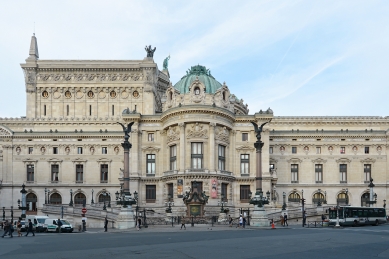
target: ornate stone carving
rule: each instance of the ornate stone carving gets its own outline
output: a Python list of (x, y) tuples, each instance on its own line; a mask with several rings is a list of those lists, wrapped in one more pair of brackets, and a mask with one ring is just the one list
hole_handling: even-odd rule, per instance
[(96, 147), (92, 146), (90, 148), (90, 153), (93, 155), (95, 152), (95, 148)]
[(215, 139), (228, 143), (229, 143), (229, 132), (227, 128), (225, 127), (217, 127), (216, 130)]
[(190, 87), (191, 98), (191, 102), (196, 103), (204, 103), (205, 101), (205, 87), (196, 77), (196, 80), (194, 81)]
[(46, 150), (45, 146), (41, 146), (40, 151), (42, 154), (45, 154)]
[(119, 147), (117, 146), (115, 146), (114, 151), (116, 155), (119, 153)]
[(169, 127), (167, 131), (167, 143), (174, 141), (176, 141), (180, 139), (180, 135), (179, 137), (180, 131), (176, 128), (178, 127)]
[(208, 138), (208, 131), (205, 129), (203, 129), (203, 125), (197, 123), (193, 125), (192, 125), (191, 129), (188, 129), (187, 134), (187, 138)]
[(12, 134), (12, 132), (8, 130), (7, 129), (0, 126), (0, 136), (11, 136)]
[(66, 145), (65, 150), (66, 155), (69, 155), (70, 151), (70, 147), (68, 145), (67, 147)]

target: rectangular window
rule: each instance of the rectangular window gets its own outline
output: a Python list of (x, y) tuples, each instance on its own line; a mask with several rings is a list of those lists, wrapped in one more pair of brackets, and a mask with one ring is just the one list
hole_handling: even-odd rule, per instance
[(68, 117), (69, 115), (69, 106), (68, 104), (66, 110), (67, 110), (66, 113)]
[(298, 183), (298, 164), (291, 164), (291, 183)]
[(242, 133), (242, 141), (248, 141), (248, 133)]
[(76, 182), (78, 182), (82, 183), (83, 181), (83, 165), (76, 165)]
[(203, 167), (203, 147), (202, 149), (203, 143), (191, 143), (191, 162), (192, 169), (202, 169)]
[(155, 203), (156, 197), (156, 185), (146, 185), (146, 202), (153, 203)]
[(316, 154), (321, 154), (321, 147), (316, 147)]
[(92, 116), (92, 105), (89, 105), (89, 116)]
[(44, 105), (44, 116), (46, 116), (46, 105)]
[(29, 182), (33, 182), (34, 180), (34, 165), (27, 165), (27, 181)]
[(227, 191), (228, 185), (227, 183), (222, 183), (221, 186), (221, 193), (223, 196), (223, 200), (224, 202), (228, 201), (227, 195)]
[(108, 181), (108, 165), (106, 164), (101, 164), (101, 179), (100, 177), (101, 183), (107, 183)]
[(250, 198), (249, 199), (250, 185), (240, 185), (240, 198), (241, 202), (243, 201), (248, 202)]
[(269, 154), (273, 154), (273, 147), (271, 147), (273, 146), (269, 147)]
[(150, 142), (154, 142), (154, 133), (148, 133), (148, 141)]
[(275, 165), (274, 164), (270, 164), (269, 167), (270, 171), (273, 171), (275, 169)]
[(175, 145), (171, 146), (170, 147), (170, 170), (177, 170), (177, 146)]
[(83, 148), (81, 147), (77, 147), (77, 153), (79, 154), (83, 154)]
[(107, 147), (102, 147), (102, 154), (107, 154)]
[(53, 147), (53, 154), (58, 154), (58, 147)]
[(224, 160), (226, 160), (225, 155), (226, 151), (226, 147), (222, 145), (218, 145), (218, 166), (219, 170), (225, 170), (225, 165), (226, 161)]
[(147, 172), (145, 173), (150, 174), (155, 174), (155, 167), (156, 169), (155, 164), (156, 166), (155, 154), (147, 154), (146, 156)]
[(345, 154), (345, 147), (340, 147), (340, 154)]
[(315, 182), (318, 183), (323, 183), (323, 165), (321, 164), (315, 164)]
[(246, 175), (249, 174), (249, 155), (247, 154), (241, 154), (241, 162), (240, 160), (241, 167), (240, 165), (241, 169), (241, 173), (242, 175)]
[(114, 116), (114, 105), (112, 105), (112, 116)]
[(173, 185), (173, 183), (168, 183), (167, 186), (168, 191), (168, 195), (172, 198), (174, 198)]
[(295, 154), (297, 153), (297, 147), (292, 147), (292, 153)]
[(364, 149), (365, 154), (369, 154), (369, 148), (367, 145)]
[(364, 181), (365, 183), (369, 183), (371, 178), (371, 164), (364, 164)]
[(340, 164), (340, 183), (347, 183), (347, 164)]
[(60, 165), (53, 165), (55, 164), (51, 165), (51, 181), (54, 182), (58, 182), (59, 166)]
[(28, 147), (28, 154), (32, 154), (33, 152), (33, 147)]

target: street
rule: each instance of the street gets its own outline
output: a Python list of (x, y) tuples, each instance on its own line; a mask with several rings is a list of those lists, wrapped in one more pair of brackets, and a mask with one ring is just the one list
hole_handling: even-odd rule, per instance
[(34, 237), (17, 237), (0, 239), (0, 254), (1, 258), (97, 258), (107, 258), (111, 259), (127, 257), (136, 258), (241, 258), (310, 258), (371, 258), (376, 257), (389, 258), (389, 225), (382, 225), (375, 227), (371, 226), (352, 228), (335, 229), (331, 228), (303, 228), (294, 225), (289, 228), (265, 229), (239, 229), (222, 226), (197, 226), (193, 227), (187, 226), (187, 230), (180, 230), (178, 226), (172, 227), (161, 226), (153, 227), (139, 231), (120, 231), (111, 229), (105, 234), (102, 229), (92, 229), (82, 233), (61, 234), (53, 233), (39, 233)]

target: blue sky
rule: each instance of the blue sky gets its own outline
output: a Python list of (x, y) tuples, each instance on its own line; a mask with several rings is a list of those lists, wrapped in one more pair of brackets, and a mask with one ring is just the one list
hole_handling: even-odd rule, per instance
[(172, 82), (176, 83), (190, 66), (200, 64), (210, 69), (214, 77), (222, 83), (226, 82), (232, 93), (247, 102), (251, 113), (271, 107), (276, 116), (389, 116), (389, 72), (389, 1), (305, 1), (301, 0), (275, 1), (101, 1), (36, 1), (0, 1), (0, 77), (0, 117), (17, 117), (25, 115), (25, 90), (23, 74), (19, 64), (27, 58), (31, 36), (35, 28), (39, 49), (40, 59), (143, 59), (145, 55), (144, 46), (150, 44), (157, 47), (154, 59), (162, 69), (163, 59), (170, 54), (169, 69)]

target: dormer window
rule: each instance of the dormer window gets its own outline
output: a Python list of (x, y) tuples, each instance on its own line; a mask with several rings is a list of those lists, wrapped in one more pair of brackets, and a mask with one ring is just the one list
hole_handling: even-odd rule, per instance
[(200, 88), (196, 87), (194, 90), (195, 95), (200, 95)]
[(223, 99), (225, 102), (226, 99), (226, 95), (224, 91), (223, 93)]

